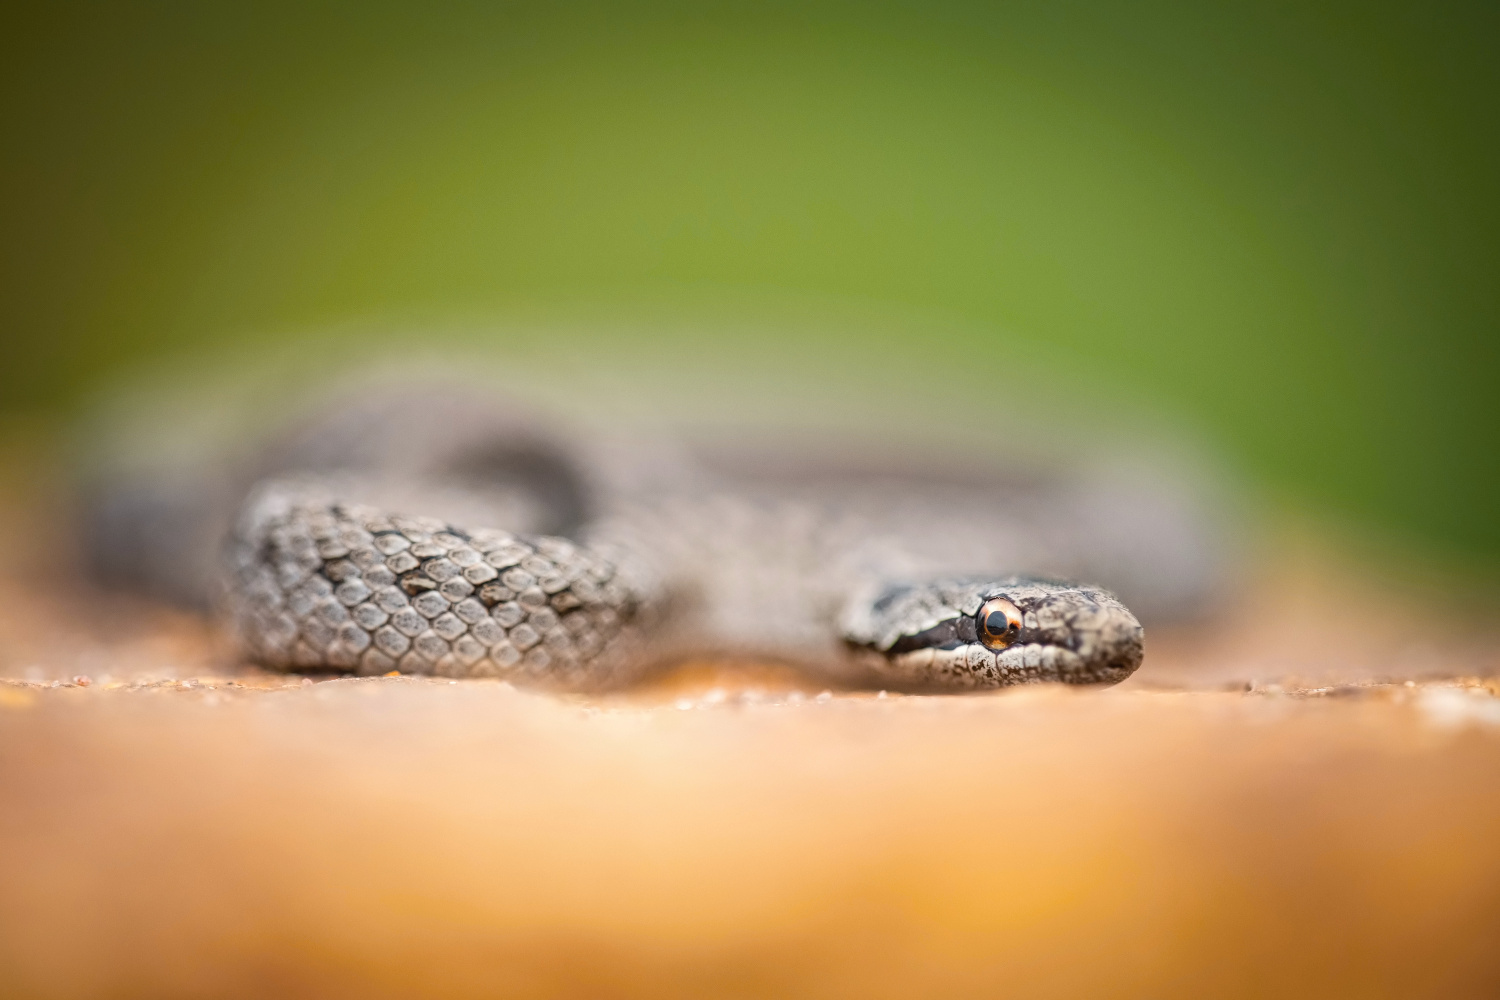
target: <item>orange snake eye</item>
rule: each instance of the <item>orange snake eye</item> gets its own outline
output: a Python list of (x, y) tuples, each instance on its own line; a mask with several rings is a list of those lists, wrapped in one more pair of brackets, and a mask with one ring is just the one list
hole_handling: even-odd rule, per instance
[(976, 631), (981, 642), (987, 647), (993, 649), (1002, 649), (1014, 642), (1021, 626), (1021, 615), (1019, 609), (1010, 601), (1004, 598), (992, 598), (982, 606), (976, 616)]

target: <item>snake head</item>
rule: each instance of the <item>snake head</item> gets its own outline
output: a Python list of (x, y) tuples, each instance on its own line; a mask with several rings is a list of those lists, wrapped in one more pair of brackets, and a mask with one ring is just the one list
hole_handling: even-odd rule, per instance
[(888, 587), (872, 600), (855, 601), (846, 610), (842, 622), (844, 640), (862, 663), (891, 687), (923, 689), (990, 688), (1020, 683), (1057, 682), (1084, 684), (1119, 682), (1135, 670), (1143, 658), (1143, 629), (1132, 613), (1111, 593), (1095, 588), (1045, 580), (1014, 577), (997, 580), (966, 578)]

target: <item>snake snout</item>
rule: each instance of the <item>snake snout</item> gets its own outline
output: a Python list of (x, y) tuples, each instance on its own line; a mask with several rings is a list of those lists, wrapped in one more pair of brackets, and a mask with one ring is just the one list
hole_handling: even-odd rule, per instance
[(1070, 683), (1112, 683), (1124, 679), (1139, 666), (1143, 658), (1143, 629), (1134, 615), (1112, 594), (1089, 587), (1067, 587), (1053, 590), (1024, 602), (1022, 625), (1015, 646), (1001, 652), (997, 658), (1003, 666), (1008, 659), (1023, 660), (1028, 649), (1054, 650), (1049, 659), (1054, 661), (1059, 680)]

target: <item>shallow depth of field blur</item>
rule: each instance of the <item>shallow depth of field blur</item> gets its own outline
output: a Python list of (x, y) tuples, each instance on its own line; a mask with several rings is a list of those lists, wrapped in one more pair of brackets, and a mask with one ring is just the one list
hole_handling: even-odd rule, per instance
[[(658, 4), (24, 5), (7, 10), (0, 55), (0, 884), (0, 976), (31, 996), (346, 995), (997, 995), (1216, 995), (1483, 996), (1500, 987), (1496, 775), (1500, 764), (1500, 504), (1500, 16), (1484, 4)], [(291, 683), (245, 670), (204, 622), (78, 582), (66, 518), (68, 467), (111, 399), (228, 394), (242, 373), (310, 385), (368, 355), (474, 357), (594, 413), (663, 411), (676, 419), (903, 423), (936, 434), (1131, 440), (1187, 457), (1223, 491), (1245, 555), (1241, 587), (1214, 620), (1159, 638), (1138, 678), (1110, 694), (1023, 693), (960, 699), (795, 698), (733, 711), (735, 684), (702, 664), (638, 698), (598, 706), (426, 681)]]

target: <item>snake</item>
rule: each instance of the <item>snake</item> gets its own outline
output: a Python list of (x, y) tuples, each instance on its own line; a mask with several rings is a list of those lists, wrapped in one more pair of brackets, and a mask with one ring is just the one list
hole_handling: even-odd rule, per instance
[(492, 386), (457, 375), (376, 383), (317, 399), (253, 446), (190, 467), (119, 463), (84, 491), (86, 548), (99, 578), (219, 612), (248, 660), (278, 671), (500, 679), (564, 691), (626, 687), (671, 664), (697, 660), (785, 663), (830, 686), (955, 693), (1033, 683), (1109, 685), (1129, 677), (1144, 661), (1144, 625), (1116, 592), (1163, 622), (1201, 601), (1213, 578), (1210, 530), (1179, 491), (1097, 469), (1042, 470), (973, 448), (906, 449), (807, 435), (703, 441), (632, 433), (602, 420), (591, 424), (511, 400)]

